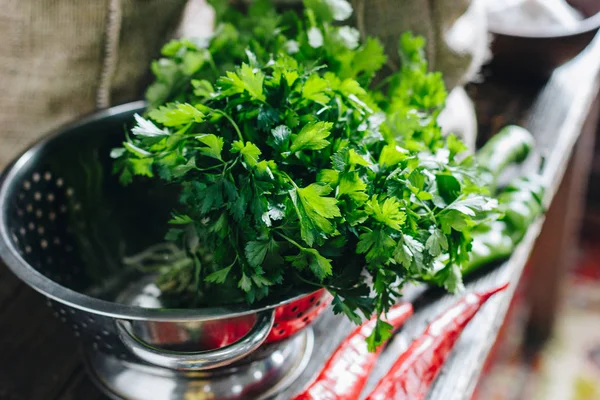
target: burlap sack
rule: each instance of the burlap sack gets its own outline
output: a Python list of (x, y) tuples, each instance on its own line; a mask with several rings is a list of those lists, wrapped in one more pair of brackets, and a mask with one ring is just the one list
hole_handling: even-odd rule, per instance
[(363, 33), (378, 37), (384, 44), (388, 55), (393, 64), (399, 64), (398, 47), (398, 39), (403, 32), (408, 31), (424, 36), (427, 41), (427, 56), (431, 70), (442, 71), (447, 87), (451, 89), (464, 84), (475, 77), (481, 66), (489, 56), (489, 40), (487, 30), (486, 16), (483, 0), (351, 0), (355, 10), (356, 25)]
[(151, 59), (158, 55), (161, 46), (179, 25), (186, 0), (0, 0), (0, 170), (31, 142), (58, 126), (99, 108), (141, 98)]

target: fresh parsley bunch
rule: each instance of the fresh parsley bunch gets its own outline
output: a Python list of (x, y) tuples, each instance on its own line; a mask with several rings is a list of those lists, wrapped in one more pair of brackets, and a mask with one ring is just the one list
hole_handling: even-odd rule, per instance
[[(138, 175), (167, 181), (181, 189), (180, 206), (174, 212), (167, 238), (185, 248), (184, 256), (158, 268), (162, 290), (198, 304), (254, 301), (281, 294), (301, 285), (327, 288), (334, 296), (334, 311), (344, 313), (357, 323), (374, 313), (383, 314), (396, 301), (405, 282), (433, 281), (453, 292), (462, 286), (460, 268), (469, 258), (471, 229), (490, 216), (497, 202), (487, 197), (470, 157), (463, 156), (465, 146), (452, 135), (443, 138), (437, 120), (447, 95), (440, 74), (428, 72), (423, 52), (423, 39), (407, 34), (400, 39), (399, 50), (403, 61), (400, 71), (386, 71), (383, 47), (374, 37), (363, 40), (354, 28), (336, 23), (349, 17), (353, 10), (345, 0), (306, 0), (302, 17), (292, 12), (278, 14), (267, 1), (257, 1), (245, 16), (213, 0), (220, 23), (214, 36), (204, 42), (187, 39), (172, 41), (163, 48), (163, 58), (152, 64), (156, 80), (146, 91), (150, 106), (145, 116), (136, 116), (136, 124), (122, 148), (113, 150), (116, 170), (125, 185)], [(389, 335), (391, 327), (381, 320), (368, 341), (372, 349)]]

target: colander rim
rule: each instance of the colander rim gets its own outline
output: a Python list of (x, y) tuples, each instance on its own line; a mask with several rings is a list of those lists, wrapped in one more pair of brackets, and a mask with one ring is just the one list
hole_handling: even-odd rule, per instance
[(19, 155), (5, 168), (0, 177), (0, 259), (17, 277), (37, 291), (51, 299), (77, 309), (95, 314), (119, 319), (134, 320), (163, 321), (201, 321), (230, 318), (245, 315), (254, 314), (284, 305), (310, 294), (314, 291), (298, 291), (283, 299), (264, 304), (252, 306), (242, 303), (214, 307), (198, 308), (145, 308), (118, 303), (96, 298), (70, 289), (50, 279), (39, 272), (25, 261), (14, 246), (6, 225), (6, 214), (8, 209), (9, 199), (8, 195), (12, 183), (33, 156), (49, 143), (63, 134), (91, 123), (110, 118), (110, 117), (143, 109), (148, 104), (144, 101), (134, 101), (93, 112), (73, 122), (65, 124), (49, 132)]

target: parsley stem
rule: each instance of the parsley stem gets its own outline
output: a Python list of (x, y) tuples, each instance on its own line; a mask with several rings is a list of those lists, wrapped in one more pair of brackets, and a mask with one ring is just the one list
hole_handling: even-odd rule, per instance
[(392, 80), (397, 77), (396, 76), (395, 74), (391, 74), (384, 79), (379, 82), (373, 87), (373, 91), (377, 91), (381, 89)]
[(222, 167), (224, 163), (222, 163), (220, 164), (205, 168), (194, 168), (194, 170), (202, 172), (209, 171), (215, 169), (221, 168)]
[(328, 288), (325, 285), (314, 282), (307, 279), (303, 277), (297, 272), (295, 274), (297, 278), (304, 282), (305, 283), (312, 286), (324, 288)]
[(209, 53), (211, 52), (207, 52), (209, 56), (208, 59), (208, 63), (212, 70), (215, 75), (215, 78), (218, 78), (220, 74), (212, 56), (213, 55)]
[(305, 283), (310, 285), (327, 289), (331, 294), (334, 294), (330, 292), (343, 292), (344, 289), (340, 287), (335, 286), (328, 284), (323, 284), (312, 281), (309, 280), (305, 278), (296, 271), (295, 270), (295, 274), (297, 278), (298, 278)]
[(292, 239), (283, 234), (284, 233), (277, 232), (277, 234), (281, 237), (286, 240), (293, 245), (297, 247), (301, 250), (304, 250), (305, 248)]
[(214, 109), (213, 112), (218, 113), (225, 117), (232, 125), (237, 133), (238, 137), (240, 141), (244, 142), (244, 138), (238, 126), (235, 122), (231, 117), (230, 115), (222, 111), (223, 110)]
[(291, 183), (294, 187), (295, 189), (299, 189), (298, 187), (293, 180), (287, 173), (283, 171), (278, 171), (285, 177), (286, 177), (290, 184)]

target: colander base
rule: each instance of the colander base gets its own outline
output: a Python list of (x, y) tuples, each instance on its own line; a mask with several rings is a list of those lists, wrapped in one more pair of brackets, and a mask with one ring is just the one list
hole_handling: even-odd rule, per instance
[(196, 372), (188, 372), (165, 369), (140, 363), (133, 363), (89, 349), (84, 348), (83, 353), (86, 366), (93, 381), (106, 395), (115, 400), (228, 400), (255, 399), (260, 400), (273, 399), (295, 381), (302, 373), (308, 364), (314, 347), (314, 334), (312, 328), (308, 328), (281, 344), (267, 357), (241, 366), (220, 368), (208, 371)]

